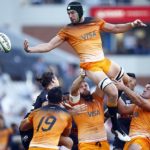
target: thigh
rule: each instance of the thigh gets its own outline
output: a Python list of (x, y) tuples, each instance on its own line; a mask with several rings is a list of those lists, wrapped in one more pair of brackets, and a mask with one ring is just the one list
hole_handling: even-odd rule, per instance
[(115, 78), (118, 74), (120, 72), (120, 68), (121, 68), (118, 64), (113, 61), (111, 61), (111, 64), (108, 72), (107, 73), (108, 77), (112, 79), (116, 79)]
[(86, 74), (88, 78), (92, 80), (96, 85), (98, 85), (100, 81), (105, 80), (103, 79), (107, 78), (109, 77), (102, 71), (98, 71), (94, 72), (89, 70), (86, 70)]

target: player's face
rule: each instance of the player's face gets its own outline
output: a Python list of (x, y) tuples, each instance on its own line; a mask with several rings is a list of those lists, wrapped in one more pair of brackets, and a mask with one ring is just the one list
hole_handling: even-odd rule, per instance
[(87, 82), (82, 82), (80, 86), (79, 90), (82, 95), (86, 95), (90, 94), (90, 90), (89, 86)]
[(48, 89), (50, 89), (54, 87), (56, 87), (60, 85), (59, 82), (58, 78), (55, 76), (53, 77), (55, 78), (53, 78), (51, 83), (49, 84)]
[(127, 85), (131, 90), (135, 90), (134, 89), (136, 85), (136, 79), (131, 77), (130, 78), (130, 79)]
[(70, 10), (67, 12), (71, 22), (74, 24), (79, 22), (79, 17), (78, 13), (74, 10)]
[(142, 97), (146, 99), (150, 99), (150, 84), (147, 84), (144, 89), (143, 94), (142, 92)]

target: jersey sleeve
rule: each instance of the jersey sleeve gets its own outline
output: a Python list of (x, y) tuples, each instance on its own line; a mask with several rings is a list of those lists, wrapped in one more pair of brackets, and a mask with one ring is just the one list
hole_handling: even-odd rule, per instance
[(65, 28), (63, 28), (56, 34), (63, 40), (67, 40), (67, 35), (65, 31)]
[(102, 19), (98, 19), (99, 29), (102, 29), (104, 26), (106, 22)]

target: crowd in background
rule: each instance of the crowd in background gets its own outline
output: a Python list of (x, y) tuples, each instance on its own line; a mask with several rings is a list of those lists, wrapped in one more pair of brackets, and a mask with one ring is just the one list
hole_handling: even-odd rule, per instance
[[(123, 5), (121, 4), (125, 5), (129, 5), (131, 4), (133, 0), (91, 0), (93, 1), (86, 0), (81, 1), (86, 5), (91, 5), (89, 6), (96, 5)], [(72, 0), (30, 0), (30, 3), (34, 5), (49, 4), (58, 4), (67, 3), (71, 1)], [(80, 0), (76, 0), (78, 1)]]

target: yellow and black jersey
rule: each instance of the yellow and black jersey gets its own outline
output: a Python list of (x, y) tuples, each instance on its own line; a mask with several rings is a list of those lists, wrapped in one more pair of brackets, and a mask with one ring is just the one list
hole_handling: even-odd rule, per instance
[(100, 60), (104, 59), (104, 57), (100, 32), (102, 29), (105, 23), (105, 21), (101, 19), (97, 18), (86, 17), (83, 23), (82, 23), (75, 25), (71, 25), (73, 24), (68, 25), (62, 29), (60, 30), (58, 34), (60, 38), (68, 42), (73, 48), (79, 56), (80, 57), (80, 61), (81, 63), (88, 62), (100, 61)]
[(79, 143), (95, 142), (99, 141), (103, 141), (107, 140), (106, 131), (105, 132), (104, 122), (104, 118), (103, 103), (103, 99), (102, 99), (95, 94), (93, 94), (93, 101), (86, 101), (82, 99), (80, 100), (79, 104), (86, 104), (87, 106), (87, 112), (79, 114), (73, 115), (73, 118), (77, 126), (78, 130), (78, 137)]
[[(150, 111), (147, 111), (137, 106), (136, 106), (134, 110), (134, 111), (132, 119), (130, 126), (130, 136), (133, 137), (140, 136), (138, 135), (142, 136), (142, 135), (147, 137), (150, 138)], [(150, 102), (150, 99), (149, 100)]]
[(61, 135), (64, 131), (66, 129), (70, 129), (72, 125), (72, 119), (70, 115), (66, 110), (66, 109), (59, 107), (61, 106), (53, 105), (47, 105), (49, 106), (45, 106), (32, 112), (31, 113), (28, 118), (29, 120), (33, 125), (34, 133), (33, 132), (33, 137), (32, 139), (29, 147), (35, 147), (52, 148), (57, 149), (57, 146), (59, 142), (59, 139)]

